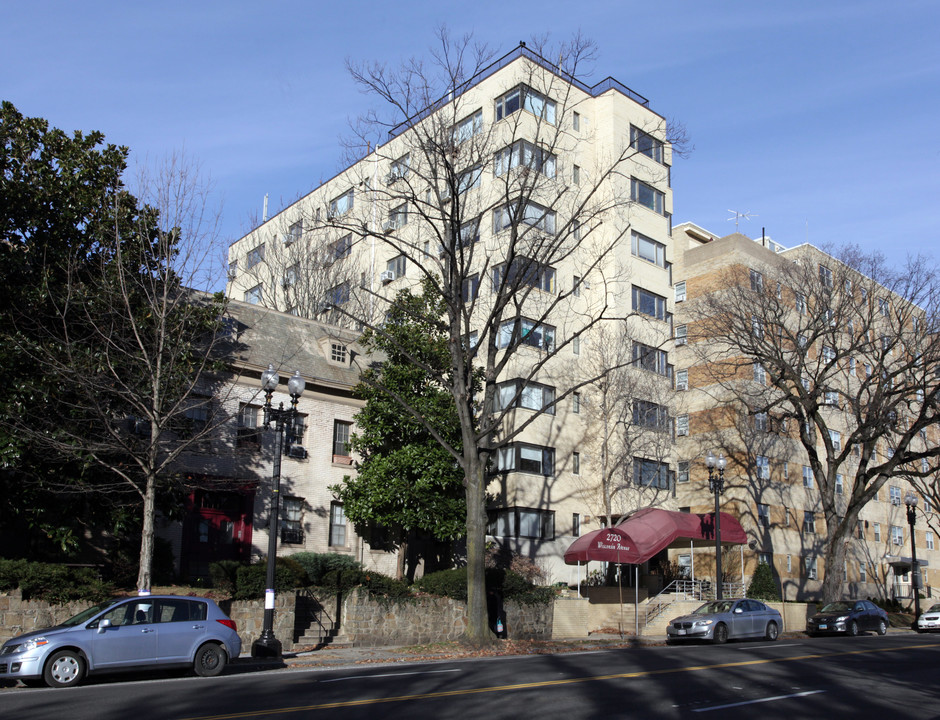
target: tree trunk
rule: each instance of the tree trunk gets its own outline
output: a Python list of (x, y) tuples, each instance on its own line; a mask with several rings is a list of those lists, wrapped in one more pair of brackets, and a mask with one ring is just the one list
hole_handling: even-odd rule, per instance
[(484, 466), (472, 447), (473, 457), (468, 464), (466, 496), (467, 502), (467, 618), (466, 637), (469, 642), (475, 645), (483, 645), (491, 643), (494, 637), (489, 628), (488, 623), (485, 580), (485, 540), (486, 522), (485, 499), (486, 475)]
[(408, 550), (408, 534), (404, 533), (399, 544), (398, 552), (397, 567), (396, 571), (398, 580), (403, 580), (405, 577), (406, 566)]
[(848, 537), (851, 533), (851, 525), (844, 523), (837, 527), (835, 533), (830, 535), (826, 548), (823, 571), (822, 598), (824, 603), (832, 602), (843, 598), (843, 574), (847, 553)]
[(147, 478), (143, 506), (142, 530), (139, 561), (139, 571), (137, 583), (138, 591), (148, 593), (151, 589), (151, 574), (154, 540), (154, 526), (156, 478), (151, 475)]

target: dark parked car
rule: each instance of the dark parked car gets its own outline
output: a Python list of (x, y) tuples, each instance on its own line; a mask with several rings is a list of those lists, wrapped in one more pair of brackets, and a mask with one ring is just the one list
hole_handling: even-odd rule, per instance
[(703, 604), (691, 614), (673, 619), (667, 627), (667, 643), (683, 640), (707, 640), (717, 643), (725, 643), (728, 639), (749, 638), (763, 638), (773, 641), (777, 640), (782, 622), (780, 613), (757, 600), (743, 598), (739, 599), (718, 600)]
[(870, 630), (880, 635), (886, 634), (889, 624), (886, 612), (867, 600), (850, 600), (829, 603), (807, 620), (806, 632), (812, 635), (835, 633), (844, 633), (848, 635), (855, 636), (863, 631)]
[(87, 674), (150, 668), (191, 667), (200, 676), (215, 676), (221, 673), (228, 660), (241, 654), (241, 643), (234, 623), (211, 599), (161, 595), (110, 599), (86, 610), (55, 627), (28, 633), (6, 641), (0, 650), (0, 679), (19, 680), (28, 685), (44, 683), (54, 688), (78, 685)]

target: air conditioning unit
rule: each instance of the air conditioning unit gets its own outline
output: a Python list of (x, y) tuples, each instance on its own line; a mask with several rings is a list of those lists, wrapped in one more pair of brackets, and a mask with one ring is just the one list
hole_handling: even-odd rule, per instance
[(391, 270), (387, 270), (380, 273), (380, 281), (384, 284), (390, 283), (395, 280), (395, 272)]
[(281, 234), (281, 239), (284, 245), (289, 245), (294, 241), (295, 237), (291, 233), (287, 232)]
[(296, 444), (292, 444), (289, 448), (287, 453), (291, 458), (300, 459), (307, 459), (308, 453), (306, 449), (302, 445)]

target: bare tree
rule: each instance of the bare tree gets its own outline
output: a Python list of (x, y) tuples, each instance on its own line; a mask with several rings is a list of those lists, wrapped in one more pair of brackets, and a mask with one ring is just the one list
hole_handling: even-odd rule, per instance
[(39, 446), (63, 456), (80, 457), (86, 466), (104, 469), (89, 483), (80, 478), (62, 478), (61, 490), (100, 493), (141, 507), (142, 528), (138, 589), (150, 590), (155, 515), (159, 493), (168, 487), (181, 455), (206, 440), (227, 417), (215, 396), (224, 360), (219, 354), (225, 298), (196, 290), (195, 283), (210, 287), (218, 281), (220, 268), (210, 265), (220, 254), (215, 246), (217, 215), (209, 211), (207, 187), (200, 183), (193, 163), (175, 155), (153, 172), (141, 171), (134, 190), (149, 204), (143, 205), (121, 185), (101, 201), (111, 205), (112, 228), (100, 234), (92, 262), (83, 254), (71, 254), (59, 271), (65, 282), (44, 288), (51, 310), (43, 318), (24, 313), (17, 317), (22, 351), (40, 367), (36, 389), (53, 384), (62, 390), (43, 399), (43, 421), (20, 423), (16, 429)]
[[(492, 70), (490, 51), (475, 45), (469, 36), (453, 41), (443, 29), (429, 66), (414, 58), (395, 71), (383, 65), (349, 65), (354, 80), (385, 105), (385, 111), (362, 118), (357, 126), (360, 154), (369, 154), (345, 172), (350, 192), (309, 213), (304, 223), (333, 242), (348, 235), (376, 270), (386, 267), (378, 282), (389, 285), (404, 275), (429, 281), (443, 300), (451, 366), (442, 381), (455, 400), (461, 428), (461, 448), (455, 448), (423, 417), (434, 438), (449, 450), (465, 474), (467, 502), (468, 640), (482, 643), (489, 637), (483, 576), (487, 486), (493, 469), (509, 471), (514, 467), (511, 449), (542, 412), (548, 412), (598, 377), (571, 377), (543, 407), (525, 417), (516, 411), (526, 386), (558, 376), (558, 358), (608, 322), (623, 322), (629, 314), (629, 288), (616, 250), (629, 241), (631, 224), (631, 175), (642, 174), (651, 183), (665, 181), (664, 167), (636, 161), (645, 149), (625, 132), (614, 142), (571, 132), (579, 106), (591, 95), (576, 77), (593, 55), (593, 45), (579, 37), (565, 45), (522, 47), (513, 68), (515, 80), (497, 101), (496, 123), (483, 121), (481, 86)], [(333, 302), (333, 310), (380, 331), (370, 320), (383, 317), (386, 294), (370, 272), (362, 286), (349, 289), (362, 299), (357, 303)], [(646, 111), (643, 137), (667, 149), (665, 121)], [(518, 380), (513, 398), (500, 395), (498, 385), (511, 377)], [(584, 167), (558, 159), (582, 148)], [(570, 287), (559, 287), (559, 267), (576, 277)], [(482, 372), (482, 393), (472, 393), (476, 372)], [(396, 397), (405, 412), (417, 415), (404, 398)], [(599, 368), (600, 376), (620, 366)], [(620, 367), (636, 360), (631, 354)]]
[(800, 448), (813, 475), (826, 528), (815, 549), (825, 556), (824, 600), (840, 597), (846, 557), (862, 509), (891, 477), (926, 478), (935, 473), (940, 455), (937, 437), (940, 346), (937, 275), (923, 258), (910, 259), (900, 270), (888, 267), (882, 257), (847, 248), (834, 257), (809, 246), (801, 246), (756, 265), (732, 264), (713, 287), (720, 288), (694, 299), (689, 334), (702, 371), (707, 372), (717, 409), (710, 414), (713, 425), (731, 455), (744, 441), (753, 459), (761, 452), (742, 430), (746, 427), (775, 434), (788, 447)]

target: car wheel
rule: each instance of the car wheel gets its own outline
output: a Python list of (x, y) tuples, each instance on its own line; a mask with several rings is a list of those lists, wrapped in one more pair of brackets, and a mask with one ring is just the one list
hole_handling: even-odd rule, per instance
[(214, 677), (220, 675), (226, 664), (226, 657), (225, 653), (219, 645), (215, 643), (208, 643), (199, 648), (194, 659), (193, 667), (196, 674), (203, 677)]
[(74, 686), (80, 683), (85, 673), (85, 661), (80, 654), (72, 650), (61, 650), (51, 655), (45, 666), (43, 677), (45, 684), (51, 687), (67, 687)]
[(715, 628), (713, 634), (713, 642), (716, 644), (722, 644), (727, 642), (728, 638), (728, 627), (723, 623), (719, 623)]
[(887, 630), (887, 624), (884, 619), (879, 619), (877, 627), (877, 634), (882, 636), (886, 634)]
[(847, 628), (847, 634), (854, 637), (859, 635), (859, 627), (857, 622), (853, 620), (850, 623)]
[(779, 634), (779, 630), (776, 622), (772, 621), (768, 623), (765, 634), (765, 639), (769, 641), (777, 641)]

